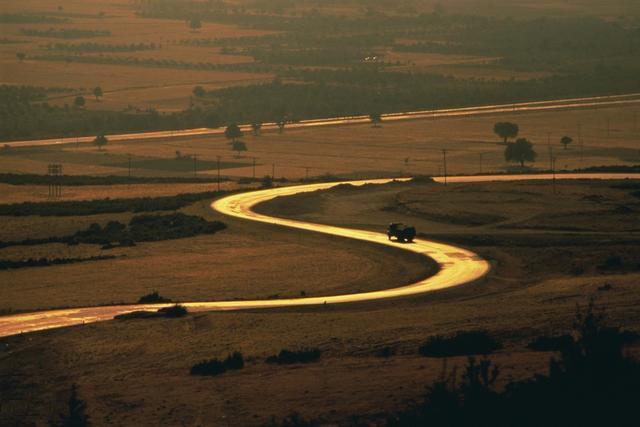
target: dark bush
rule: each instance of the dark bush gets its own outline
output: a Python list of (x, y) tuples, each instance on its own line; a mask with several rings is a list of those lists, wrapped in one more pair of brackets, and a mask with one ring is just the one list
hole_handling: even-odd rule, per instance
[(238, 370), (244, 368), (244, 360), (243, 355), (239, 351), (227, 356), (223, 362), (218, 359), (212, 359), (203, 361), (196, 364), (191, 368), (190, 373), (191, 375), (214, 376), (219, 375), (229, 370)]
[(566, 334), (565, 335), (553, 336), (542, 336), (538, 337), (530, 342), (526, 347), (530, 349), (536, 351), (562, 351), (566, 349), (574, 343), (573, 336)]
[(196, 364), (191, 368), (190, 373), (191, 375), (210, 376), (214, 376), (219, 375), (225, 372), (226, 370), (224, 363), (217, 359), (212, 359), (207, 361), (203, 361)]
[(377, 357), (386, 358), (393, 357), (396, 353), (396, 349), (392, 347), (388, 346), (386, 346), (375, 352), (377, 353), (375, 353)]
[(228, 356), (223, 362), (226, 369), (231, 370), (236, 370), (244, 368), (244, 362), (243, 355), (239, 352), (235, 352)]
[(619, 270), (624, 266), (624, 262), (620, 256), (608, 256), (603, 263), (597, 266), (598, 270), (604, 271)]
[(436, 335), (429, 338), (426, 343), (419, 347), (419, 353), (424, 356), (429, 357), (445, 357), (480, 354), (490, 354), (497, 350), (502, 348), (502, 344), (492, 337), (485, 331), (461, 331), (449, 336)]
[(304, 363), (316, 362), (321, 357), (321, 350), (317, 348), (310, 348), (294, 351), (284, 349), (277, 355), (273, 355), (266, 358), (267, 363), (285, 364)]
[(137, 302), (137, 304), (145, 304), (164, 303), (168, 303), (173, 301), (169, 298), (165, 298), (159, 295), (158, 291), (154, 290), (152, 293), (142, 296)]
[(159, 313), (163, 313), (165, 317), (175, 318), (180, 317), (187, 316), (188, 312), (187, 308), (179, 304), (176, 304), (169, 307), (165, 307), (158, 310)]

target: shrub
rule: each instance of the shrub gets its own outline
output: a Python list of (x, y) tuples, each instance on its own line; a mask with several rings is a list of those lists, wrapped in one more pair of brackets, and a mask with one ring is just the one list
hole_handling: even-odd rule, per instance
[(317, 348), (310, 348), (295, 351), (284, 349), (277, 355), (273, 355), (266, 358), (266, 363), (275, 363), (281, 365), (285, 364), (304, 363), (316, 362), (321, 357), (321, 350)]
[(624, 264), (622, 258), (619, 256), (608, 256), (602, 264), (598, 265), (597, 268), (602, 271), (606, 271), (617, 270), (622, 268)]
[(198, 363), (193, 366), (190, 371), (190, 375), (210, 376), (214, 376), (219, 375), (225, 372), (226, 370), (224, 363), (217, 359), (212, 359), (210, 360), (206, 360)]
[(188, 312), (187, 308), (179, 304), (176, 304), (169, 307), (165, 307), (158, 310), (159, 313), (163, 313), (165, 317), (175, 318), (180, 317), (187, 316)]
[(138, 299), (137, 304), (144, 304), (163, 303), (167, 303), (171, 302), (171, 299), (167, 298), (165, 298), (159, 295), (158, 291), (155, 290), (151, 293), (143, 296)]
[(90, 426), (89, 417), (85, 412), (86, 408), (86, 403), (77, 397), (77, 386), (73, 383), (70, 396), (68, 403), (68, 414), (59, 414), (59, 420), (50, 422), (50, 426), (61, 427), (65, 427), (70, 426), (77, 427)]
[(426, 343), (419, 347), (419, 353), (424, 356), (429, 357), (444, 357), (479, 354), (489, 354), (503, 347), (502, 344), (492, 337), (485, 331), (461, 331), (449, 336), (435, 335), (429, 338)]
[(536, 351), (563, 351), (574, 343), (573, 336), (566, 334), (565, 335), (555, 336), (542, 336), (538, 337), (530, 342), (526, 347), (530, 349)]
[(196, 364), (191, 368), (190, 373), (191, 375), (212, 376), (220, 375), (228, 370), (238, 370), (244, 368), (244, 360), (243, 355), (239, 352), (235, 352), (229, 355), (223, 362), (218, 359), (212, 359), (203, 361)]

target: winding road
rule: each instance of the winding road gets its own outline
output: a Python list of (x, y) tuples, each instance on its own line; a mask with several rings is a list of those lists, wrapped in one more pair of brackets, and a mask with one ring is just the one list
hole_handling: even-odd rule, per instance
[[(192, 312), (261, 309), (368, 301), (426, 293), (469, 283), (484, 277), (490, 270), (489, 263), (470, 251), (450, 245), (418, 239), (412, 244), (401, 244), (390, 242), (385, 234), (362, 230), (350, 229), (262, 215), (251, 210), (256, 204), (280, 197), (330, 188), (345, 183), (357, 186), (368, 184), (385, 184), (391, 179), (378, 179), (344, 182), (324, 183), (285, 187), (235, 194), (212, 202), (212, 208), (224, 214), (244, 219), (299, 229), (313, 231), (390, 246), (421, 254), (434, 260), (441, 266), (435, 275), (409, 285), (385, 290), (332, 296), (285, 299), (205, 302), (182, 302)], [(54, 328), (77, 325), (113, 319), (117, 315), (144, 310), (156, 310), (171, 304), (151, 304), (147, 305), (122, 305), (53, 310), (4, 316), (0, 317), (0, 337)], [(447, 182), (471, 182), (533, 180), (551, 179), (552, 175), (503, 175), (502, 176), (449, 177)], [(640, 179), (640, 174), (559, 174), (556, 179)], [(436, 181), (442, 182), (444, 178), (438, 177)]]

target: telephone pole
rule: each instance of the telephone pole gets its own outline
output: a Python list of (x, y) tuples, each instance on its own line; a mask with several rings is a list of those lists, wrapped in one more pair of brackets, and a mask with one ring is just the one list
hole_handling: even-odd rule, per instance
[(127, 154), (128, 158), (128, 177), (131, 178), (131, 157), (132, 157), (130, 153)]
[(220, 160), (221, 158), (218, 154), (217, 159), (217, 190), (219, 193), (220, 189)]
[(193, 157), (193, 173), (195, 177), (197, 174), (197, 154), (194, 154)]
[(447, 150), (445, 149), (442, 150), (443, 154), (443, 165), (444, 177), (444, 181), (445, 187), (447, 184), (447, 167), (446, 156)]
[(252, 177), (254, 181), (256, 177), (255, 167), (256, 169), (256, 159), (257, 158), (253, 157), (253, 172)]
[(272, 180), (275, 181), (275, 163), (272, 163)]

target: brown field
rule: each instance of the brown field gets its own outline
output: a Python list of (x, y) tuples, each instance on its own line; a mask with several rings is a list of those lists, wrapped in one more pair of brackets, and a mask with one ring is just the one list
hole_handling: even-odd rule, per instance
[[(219, 155), (223, 162), (245, 163), (245, 167), (225, 168), (222, 174), (234, 177), (253, 176), (252, 160), (256, 159), (256, 177), (271, 175), (274, 164), (276, 178), (297, 179), (312, 176), (328, 173), (344, 176), (382, 176), (424, 174), (441, 175), (443, 171), (443, 149), (447, 150), (447, 170), (449, 175), (500, 172), (514, 168), (516, 164), (504, 162), (504, 146), (493, 132), (493, 125), (499, 121), (514, 121), (520, 125), (520, 135), (532, 141), (538, 157), (532, 168), (548, 170), (550, 146), (557, 159), (556, 168), (567, 170), (592, 166), (640, 164), (640, 105), (624, 107), (550, 112), (508, 114), (465, 118), (388, 122), (377, 128), (365, 125), (284, 130), (284, 134), (265, 132), (260, 136), (244, 135), (248, 150), (238, 159), (223, 137), (191, 138), (182, 140), (112, 143), (102, 152), (89, 145), (33, 150), (0, 150), (0, 170), (11, 172), (45, 173), (48, 162), (61, 162), (67, 174), (127, 174), (126, 155), (131, 154), (140, 158), (166, 160), (168, 170), (140, 169), (132, 171), (132, 175), (184, 175), (192, 173), (191, 169), (179, 170), (169, 169), (176, 151), (186, 154), (197, 154), (203, 165), (197, 169), (203, 174), (216, 175), (215, 160)], [(558, 142), (563, 135), (572, 136), (574, 142), (565, 151)], [(103, 159), (121, 156), (120, 167), (107, 166)]]
[[(610, 183), (579, 182), (558, 185), (559, 195), (554, 196), (549, 183), (513, 183), (441, 185), (435, 184), (396, 184), (353, 191), (337, 190), (276, 201), (262, 208), (314, 221), (376, 229), (395, 219), (414, 224), (429, 237), (465, 245), (491, 260), (494, 269), (486, 281), (424, 296), (370, 304), (262, 312), (198, 314), (179, 319), (116, 321), (4, 339), (0, 357), (3, 369), (28, 378), (36, 387), (17, 386), (13, 394), (27, 401), (35, 422), (49, 419), (62, 409), (71, 383), (76, 383), (94, 423), (122, 425), (195, 424), (262, 425), (272, 416), (280, 418), (294, 411), (335, 422), (355, 413), (371, 415), (408, 406), (442, 371), (442, 360), (418, 357), (416, 347), (431, 334), (485, 328), (504, 342), (505, 348), (490, 358), (501, 367), (500, 384), (546, 370), (549, 353), (530, 353), (523, 346), (538, 334), (558, 334), (569, 330), (576, 304), (584, 305), (591, 296), (606, 308), (611, 322), (640, 331), (638, 272), (634, 266), (640, 259), (622, 240), (636, 239), (632, 224), (625, 228), (615, 223), (614, 207), (624, 204), (632, 209), (640, 209), (640, 203), (624, 191), (609, 188)], [(31, 270), (44, 281), (14, 282), (9, 297), (49, 302), (95, 300), (90, 291), (98, 283), (104, 283), (100, 298), (132, 299), (153, 286), (164, 295), (217, 296), (280, 291), (297, 292), (303, 282), (307, 292), (338, 291), (355, 276), (361, 278), (363, 287), (394, 283), (392, 269), (416, 268), (404, 255), (395, 259), (365, 245), (229, 220), (230, 229), (211, 237), (142, 245), (119, 263), (130, 262), (154, 271), (154, 280), (146, 283), (143, 273), (106, 267), (112, 261), (72, 266), (45, 280), (48, 268)], [(202, 359), (225, 356), (232, 351), (242, 351), (248, 363), (243, 370), (212, 378), (189, 377), (188, 368)], [(282, 367), (265, 364), (263, 358), (284, 348), (297, 348), (318, 346), (324, 352), (320, 363)], [(610, 255), (623, 256), (626, 267), (610, 272), (594, 268)], [(459, 221), (461, 209), (480, 220), (500, 215), (506, 219), (478, 226)], [(513, 199), (498, 212), (486, 207), (487, 196)], [(575, 203), (582, 214), (572, 223), (560, 220)], [(570, 234), (575, 224), (602, 228), (596, 233)], [(385, 360), (374, 355), (384, 346), (395, 348), (397, 355)], [(555, 225), (557, 229), (533, 229), (532, 219)], [(20, 401), (9, 406), (10, 413), (25, 416)], [(458, 206), (448, 218), (437, 217), (446, 206)], [(606, 228), (592, 222), (593, 212), (601, 212)], [(63, 275), (70, 278), (87, 276), (84, 283), (50, 278)], [(201, 203), (188, 211), (212, 216)], [(464, 363), (463, 357), (449, 360), (448, 368)], [(570, 272), (577, 264), (586, 267), (582, 274)], [(45, 230), (30, 218), (32, 231)], [(477, 237), (494, 239), (495, 243), (478, 243)], [(60, 221), (54, 228), (73, 227), (68, 222)], [(514, 230), (499, 227), (507, 223), (517, 226)], [(78, 226), (92, 218), (74, 219)], [(598, 290), (604, 284), (612, 285), (609, 291)], [(10, 229), (26, 230), (16, 222)], [(185, 286), (196, 276), (200, 282)], [(638, 347), (628, 350), (638, 355)]]

